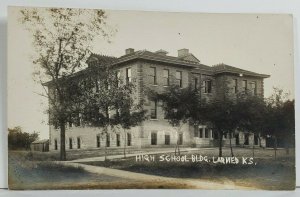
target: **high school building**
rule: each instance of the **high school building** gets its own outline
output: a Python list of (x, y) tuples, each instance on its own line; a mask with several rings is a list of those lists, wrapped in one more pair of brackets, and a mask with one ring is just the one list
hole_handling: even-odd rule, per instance
[[(68, 124), (66, 131), (66, 149), (101, 149), (106, 146), (108, 149), (121, 148), (125, 145), (129, 148), (158, 147), (167, 147), (175, 145), (178, 141), (179, 145), (193, 147), (206, 147), (217, 146), (217, 141), (211, 129), (207, 128), (205, 125), (193, 126), (186, 124), (180, 130), (171, 126), (164, 117), (164, 113), (161, 107), (161, 103), (148, 100), (145, 91), (148, 88), (160, 92), (164, 91), (172, 83), (184, 88), (190, 85), (200, 90), (202, 98), (211, 99), (224, 96), (224, 90), (227, 89), (226, 94), (233, 97), (242, 91), (247, 91), (262, 97), (264, 96), (264, 79), (270, 76), (249, 71), (224, 64), (209, 66), (203, 64), (187, 49), (182, 49), (178, 50), (178, 56), (168, 56), (166, 51), (162, 50), (151, 52), (146, 50), (138, 51), (130, 48), (125, 50), (125, 55), (118, 58), (92, 54), (88, 61), (88, 65), (98, 64), (110, 60), (113, 62), (111, 66), (118, 71), (121, 80), (129, 82), (135, 83), (136, 87), (135, 95), (137, 99), (145, 99), (144, 107), (149, 113), (149, 118), (140, 125), (129, 130), (126, 133), (117, 131), (111, 132), (107, 135), (103, 135), (101, 129), (84, 125), (78, 125)], [(257, 136), (250, 133), (236, 131), (232, 139), (232, 144), (236, 146), (265, 146), (265, 140), (261, 139)], [(54, 151), (60, 149), (60, 131), (52, 126), (50, 126), (50, 150)], [(224, 146), (229, 145), (229, 136), (224, 136)]]

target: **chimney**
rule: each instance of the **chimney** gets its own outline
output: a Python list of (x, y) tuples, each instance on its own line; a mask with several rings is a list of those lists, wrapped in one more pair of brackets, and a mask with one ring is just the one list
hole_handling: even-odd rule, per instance
[(183, 57), (188, 55), (189, 53), (189, 49), (184, 49), (186, 48), (182, 49), (179, 49), (178, 52), (178, 57)]
[(126, 50), (125, 48), (125, 53), (126, 55), (134, 53), (134, 49), (132, 48), (127, 48)]
[(167, 51), (161, 49), (155, 52), (157, 54), (166, 56), (168, 53)]

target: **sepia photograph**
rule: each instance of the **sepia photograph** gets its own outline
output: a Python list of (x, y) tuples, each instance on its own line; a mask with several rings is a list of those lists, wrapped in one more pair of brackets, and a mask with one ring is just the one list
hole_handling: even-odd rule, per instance
[(276, 190), (294, 190), (296, 186), (295, 149), (295, 117), (293, 16), (289, 14), (234, 14), (119, 10), (40, 7), (12, 7), (8, 8), (8, 58), (7, 71), (8, 186), (12, 190), (141, 189)]

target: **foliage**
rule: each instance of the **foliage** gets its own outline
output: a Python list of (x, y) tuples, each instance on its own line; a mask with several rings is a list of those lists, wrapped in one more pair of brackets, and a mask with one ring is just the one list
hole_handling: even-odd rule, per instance
[(31, 133), (29, 133), (22, 131), (21, 127), (15, 127), (11, 129), (9, 127), (8, 129), (9, 133), (8, 134), (8, 146), (9, 150), (31, 149), (30, 148), (30, 144), (39, 138), (38, 137), (39, 134), (35, 132), (30, 134)]
[(165, 115), (165, 119), (167, 119), (172, 126), (178, 126), (182, 123), (193, 122), (195, 123), (202, 119), (199, 116), (201, 115), (197, 111), (197, 107), (201, 106), (201, 102), (198, 91), (189, 86), (185, 88), (181, 88), (175, 85), (168, 87), (166, 91), (162, 93), (158, 93), (150, 90), (149, 93), (149, 98), (152, 100), (162, 101), (162, 107), (164, 111)]
[(92, 42), (96, 36), (108, 37), (110, 34), (104, 29), (106, 16), (104, 10), (89, 10), (65, 8), (60, 9), (58, 8), (23, 8), (20, 12), (21, 16), (20, 21), (32, 35), (35, 54), (33, 63), (36, 65), (35, 79), (40, 83), (44, 85), (44, 81), (52, 81), (47, 84), (49, 91), (44, 87), (45, 92), (41, 95), (48, 98), (50, 106), (50, 124), (56, 125), (60, 128), (61, 136), (61, 160), (66, 160), (65, 143), (65, 125), (68, 120), (78, 113), (78, 109), (82, 100), (77, 100), (80, 96), (74, 96), (74, 93), (79, 93), (79, 88), (77, 84), (70, 82), (73, 80), (68, 80), (72, 75), (84, 67), (91, 48)]

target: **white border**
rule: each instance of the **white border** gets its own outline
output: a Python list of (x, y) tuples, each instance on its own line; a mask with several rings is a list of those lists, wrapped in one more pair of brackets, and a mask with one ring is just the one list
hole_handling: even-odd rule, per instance
[[(2, 131), (0, 135), (0, 188), (7, 188), (7, 160), (6, 107), (6, 76), (7, 70), (6, 66), (7, 62), (7, 54), (6, 50), (7, 46), (6, 40), (7, 32), (7, 6), (27, 6), (50, 7), (67, 7), (90, 8), (97, 8), (117, 10), (144, 10), (188, 12), (224, 13), (282, 13), (293, 14), (294, 18), (294, 36), (295, 72), (296, 88), (295, 92), (296, 104), (296, 139), (299, 138), (300, 124), (300, 109), (298, 103), (300, 96), (300, 92), (297, 84), (300, 84), (299, 73), (300, 73), (299, 64), (299, 50), (300, 42), (299, 38), (300, 26), (300, 0), (213, 0), (163, 0), (159, 1), (153, 0), (95, 0), (1, 0), (0, 7), (0, 91), (1, 95), (0, 100), (0, 127)], [(300, 151), (296, 151), (296, 162), (298, 167), (300, 168)], [(171, 193), (179, 196), (190, 194), (195, 192), (182, 193), (180, 191)], [(120, 195), (120, 193), (106, 191), (102, 193), (114, 196)], [(64, 192), (51, 192), (46, 195), (63, 195)], [(300, 173), (297, 169), (297, 185), (300, 186)], [(134, 194), (132, 190), (126, 190), (126, 195)], [(300, 144), (297, 142), (296, 150), (300, 148)], [(235, 196), (235, 192), (230, 192), (229, 195)], [(76, 196), (80, 196), (81, 192), (76, 192)], [(162, 191), (161, 192), (156, 192), (165, 195), (166, 193)], [(239, 192), (239, 196), (248, 194), (247, 193), (243, 194)], [(224, 194), (218, 192), (219, 197)], [(296, 193), (288, 193), (292, 195), (296, 195)], [(91, 196), (96, 193), (90, 192)], [(286, 194), (281, 192), (278, 195)], [(260, 195), (260, 192), (253, 195)], [(152, 195), (156, 195), (155, 191)], [(211, 194), (210, 192), (205, 194)], [(20, 194), (25, 194), (21, 192)]]

